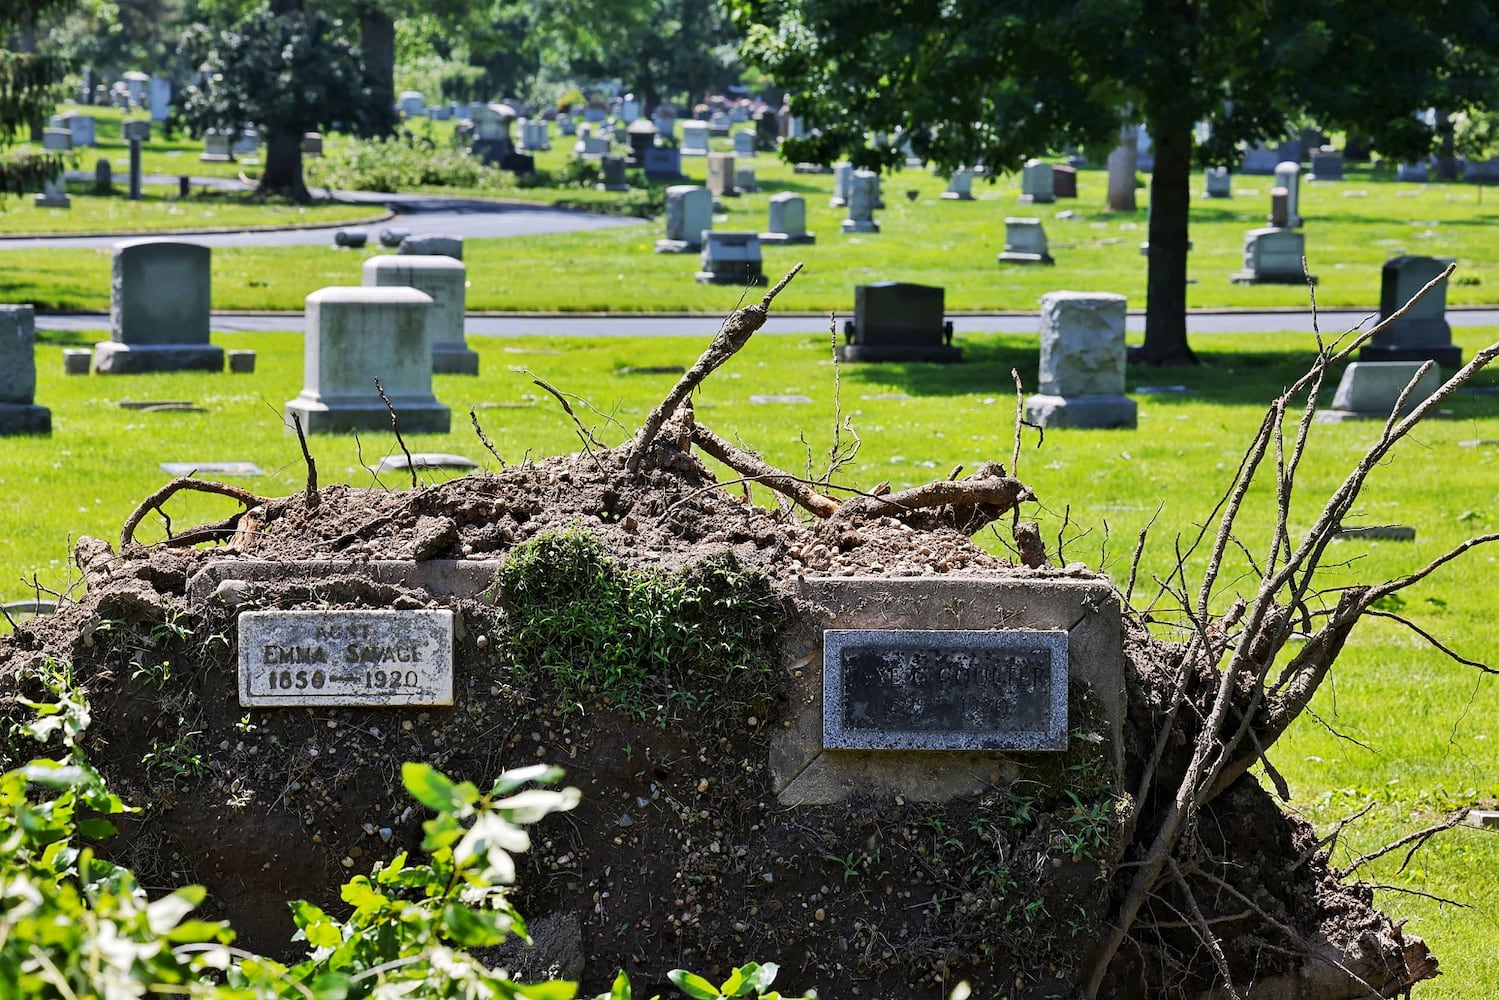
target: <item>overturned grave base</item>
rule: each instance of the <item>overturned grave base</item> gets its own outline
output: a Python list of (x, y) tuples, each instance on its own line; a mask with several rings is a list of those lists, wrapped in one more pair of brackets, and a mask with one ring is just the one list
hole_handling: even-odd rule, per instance
[[(581, 807), (536, 826), (514, 899), (549, 944), (503, 956), (520, 977), (580, 976), (583, 996), (603, 991), (620, 968), (649, 996), (673, 965), (719, 977), (747, 959), (780, 962), (783, 985), (842, 996), (936, 996), (965, 979), (978, 997), (1075, 995), (1090, 977), (1168, 804), (1169, 782), (1137, 801), (1145, 771), (1180, 775), (1219, 681), (1215, 670), (1144, 633), (1107, 579), (1076, 569), (1053, 569), (1017, 536), (1031, 569), (984, 552), (969, 537), (1031, 495), (993, 463), (964, 480), (839, 502), (808, 486), (796, 502), (819, 513), (808, 521), (741, 502), (719, 486), (697, 451), (748, 461), (682, 412), (655, 414), (636, 443), (397, 493), (333, 486), (274, 501), (232, 491), (246, 509), (225, 523), (177, 536), (220, 545), (136, 544), (130, 518), (118, 549), (91, 538), (77, 546), (88, 597), (0, 641), (0, 695), (10, 722), (24, 717), (45, 660), (70, 662), (93, 707), (85, 748), (119, 795), (145, 808), (99, 848), (156, 887), (205, 884), (204, 916), (232, 918), (242, 946), (285, 958), (302, 954), (285, 903), (299, 897), (341, 914), (340, 884), (399, 852), (419, 850), (424, 814), (400, 789), (401, 762), (428, 761), (454, 777), (484, 783), (504, 768), (554, 761), (584, 793)], [(1171, 847), (1171, 877), (1154, 886), (1129, 924), (1129, 945), (1103, 958), (1106, 997), (1228, 996), (1219, 967), (1202, 959), (1201, 926), (1222, 928), (1223, 971), (1262, 998), (1387, 996), (1436, 973), (1434, 958), (1371, 905), (1370, 889), (1340, 882), (1307, 824), (1288, 817), (1246, 772), (1203, 803), (1191, 832)], [(1008, 704), (993, 717), (1047, 730), (1018, 750), (952, 744), (969, 716), (905, 703), (878, 709), (947, 732), (928, 749), (870, 744), (850, 748), (829, 732), (825, 667), (828, 631), (1052, 634), (1003, 670), (1054, 668), (1039, 651), (1061, 651), (1065, 682), (1046, 689), (1044, 706)], [(341, 656), (386, 685), (417, 647), (317, 628), (321, 617), (373, 610), (451, 620), (451, 704), (243, 704), (240, 670), (276, 667), (278, 696)], [(996, 665), (943, 662), (899, 675), (904, 695), (942, 684), (995, 685)], [(301, 638), (244, 649), (245, 617), (270, 611), (306, 615)], [(1054, 730), (1056, 697), (1066, 700), (1061, 738)], [(1038, 691), (1063, 675), (1033, 672)]]

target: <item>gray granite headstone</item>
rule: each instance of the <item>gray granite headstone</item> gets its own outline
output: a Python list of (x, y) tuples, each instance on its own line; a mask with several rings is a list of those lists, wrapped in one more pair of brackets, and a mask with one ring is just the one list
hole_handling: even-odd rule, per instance
[(34, 404), (34, 395), (36, 386), (34, 313), (33, 306), (27, 305), (0, 305), (0, 436), (27, 434), (49, 434), (51, 430), (51, 414), (48, 408)]
[[(1454, 368), (1462, 364), (1462, 350), (1452, 342), (1451, 328), (1445, 317), (1447, 282), (1442, 282), (1432, 289), (1403, 316), (1375, 335), (1360, 351), (1359, 361), (1409, 361), (1432, 360), (1445, 367)], [(1407, 255), (1393, 258), (1383, 265), (1381, 275), (1380, 317), (1382, 321), (1398, 312), (1419, 290), (1443, 272), (1453, 259)]]
[(757, 233), (712, 231), (706, 233), (701, 256), (701, 268), (694, 276), (698, 282), (720, 284), (760, 284), (764, 282), (762, 254)]
[(1041, 299), (1039, 393), (1024, 399), (1025, 418), (1044, 427), (1133, 428), (1137, 423), (1137, 404), (1124, 395), (1126, 355), (1126, 298), (1115, 294), (1060, 291), (1045, 294)]
[(451, 706), (453, 698), (453, 612), (442, 610), (352, 610), (348, 611), (245, 611), (238, 617), (240, 705), (247, 707), (305, 706)]
[(210, 249), (204, 245), (165, 239), (138, 239), (115, 243), (112, 261), (111, 340), (95, 345), (94, 369), (101, 374), (127, 374), (145, 372), (190, 370), (223, 371), (224, 350), (210, 343)]
[(951, 362), (961, 360), (961, 351), (951, 345), (951, 325), (945, 322), (945, 291), (941, 287), (899, 282), (885, 282), (855, 286), (854, 318), (847, 330), (852, 342), (838, 347), (836, 353), (839, 360), (852, 362), (871, 361), (914, 361)]
[(1005, 248), (998, 256), (999, 263), (1032, 264), (1054, 265), (1055, 260), (1049, 253), (1048, 241), (1040, 218), (1007, 217), (1005, 221)]
[(1068, 643), (1065, 631), (828, 629), (824, 633), (823, 746), (832, 749), (891, 750), (1064, 750), (1067, 746)]
[[(1395, 406), (1401, 394), (1422, 369), (1424, 361), (1369, 362), (1363, 361), (1351, 363), (1345, 368), (1335, 393), (1331, 408), (1319, 412), (1318, 419), (1327, 423), (1359, 419), (1386, 419), (1395, 413)], [(1397, 416), (1403, 416), (1441, 387), (1442, 380), (1434, 365), (1417, 381)]]
[(433, 234), (411, 235), (402, 240), (396, 254), (446, 256), (459, 260), (463, 259), (464, 238), (460, 236)]
[(973, 200), (972, 189), (973, 172), (968, 169), (959, 169), (953, 173), (949, 180), (947, 188), (940, 197), (947, 200)]
[(877, 205), (879, 197), (879, 175), (871, 170), (854, 170), (848, 180), (847, 218), (842, 221), (841, 228), (844, 233), (874, 233), (880, 230), (879, 224), (873, 220), (873, 212)]
[(304, 327), (304, 386), (300, 395), (285, 405), (288, 430), (294, 413), (308, 432), (390, 431), (391, 415), (373, 384), (379, 377), (403, 433), (447, 433), (451, 426), (450, 409), (438, 402), (432, 392), (432, 352), (427, 313), (433, 303), (430, 296), (411, 287), (336, 286), (320, 289), (307, 296)]
[(710, 194), (717, 198), (738, 196), (739, 192), (735, 184), (735, 155), (730, 153), (712, 152), (707, 155), (707, 186)]
[(1053, 165), (1035, 158), (1026, 162), (1022, 174), (1022, 194), (1019, 201), (1026, 203), (1052, 203), (1055, 199), (1054, 188)]
[(1303, 283), (1308, 280), (1304, 273), (1302, 259), (1305, 252), (1305, 236), (1301, 233), (1289, 228), (1263, 227), (1245, 233), (1243, 261), (1244, 269), (1231, 276), (1232, 282), (1245, 284), (1262, 283)]
[(665, 237), (654, 244), (656, 253), (676, 253), (696, 251), (702, 248), (704, 232), (712, 229), (712, 196), (706, 187), (691, 185), (673, 185), (666, 190)]
[(362, 281), (365, 286), (389, 286), (414, 288), (430, 296), (432, 300), (427, 316), (432, 349), (431, 359), (432, 371), (436, 373), (478, 375), (479, 355), (467, 347), (465, 340), (466, 296), (466, 268), (462, 262), (446, 256), (398, 254), (372, 257), (363, 262)]
[(785, 244), (810, 244), (815, 242), (815, 234), (806, 232), (806, 204), (803, 196), (788, 192), (780, 192), (769, 197), (769, 210), (768, 231), (760, 234), (760, 241), (764, 243)]

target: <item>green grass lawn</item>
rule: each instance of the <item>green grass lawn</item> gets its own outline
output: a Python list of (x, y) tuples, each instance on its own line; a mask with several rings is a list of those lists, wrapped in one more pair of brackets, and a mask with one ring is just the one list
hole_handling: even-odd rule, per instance
[[(828, 207), (832, 175), (794, 173), (790, 166), (765, 153), (745, 162), (755, 167), (762, 191), (726, 202), (715, 229), (764, 230), (770, 195), (787, 190), (807, 197), (808, 228), (819, 237), (812, 247), (763, 247), (765, 271), (777, 276), (799, 259), (808, 266), (777, 303), (783, 310), (850, 311), (855, 285), (886, 279), (942, 285), (950, 311), (1033, 310), (1044, 292), (1065, 287), (1125, 294), (1133, 309), (1145, 306), (1146, 259), (1138, 249), (1146, 234), (1146, 190), (1137, 213), (1104, 213), (1105, 175), (1096, 169), (1079, 172), (1079, 198), (1048, 205), (1020, 205), (1018, 176), (976, 181), (974, 202), (944, 201), (945, 182), (925, 170), (907, 169), (882, 180), (886, 208), (876, 213), (881, 233), (844, 235), (839, 228), (845, 211)], [(1499, 277), (1499, 194), (1472, 185), (1398, 183), (1387, 174), (1355, 166), (1345, 182), (1303, 182), (1301, 203), (1310, 267), (1319, 278), (1317, 300), (1324, 306), (1372, 306), (1378, 303), (1381, 264), (1394, 255), (1455, 256), (1460, 266), (1447, 298), (1450, 305), (1492, 303)], [(470, 275), (469, 309), (485, 311), (717, 312), (723, 296), (693, 281), (698, 255), (657, 255), (652, 250), (663, 226), (659, 219), (627, 229), (506, 239), (469, 239), (464, 252)], [(1228, 276), (1241, 268), (1244, 232), (1265, 223), (1272, 177), (1237, 176), (1232, 200), (1194, 199), (1188, 301), (1190, 308), (1302, 307), (1307, 292), (1300, 286), (1231, 284)], [(301, 310), (306, 294), (327, 284), (357, 283), (363, 257), (384, 251), (377, 246), (353, 253), (315, 246), (214, 250), (214, 307), (226, 310)], [(59, 250), (0, 271), (0, 297), (48, 308), (106, 310), (109, 296), (109, 259), (91, 250)], [(998, 265), (1006, 215), (1041, 217), (1057, 262), (1054, 267)], [(581, 189), (507, 189), (451, 193), (536, 201), (603, 204), (625, 196)], [(0, 232), (62, 227), (60, 213), (13, 201), (0, 220)], [(198, 142), (153, 141), (150, 154), (196, 173)], [(137, 217), (139, 224), (180, 227), (196, 208), (164, 202)], [(538, 155), (538, 167), (559, 171), (570, 155), (570, 141), (554, 135), (554, 150)], [(705, 180), (706, 161), (685, 157), (684, 168), (693, 182)], [(74, 212), (79, 219), (97, 212), (88, 195), (76, 194)], [(275, 223), (294, 210), (267, 208), (263, 221)], [(203, 225), (234, 225), (215, 212)], [(439, 140), (452, 124), (429, 123)], [(332, 135), (329, 150), (348, 140)]]
[[(20, 599), (32, 574), (53, 590), (69, 588), (68, 543), (84, 532), (112, 539), (135, 503), (167, 480), (160, 461), (253, 461), (268, 475), (238, 482), (269, 496), (298, 492), (305, 474), (295, 439), (281, 424), (281, 405), (301, 387), (301, 341), (290, 334), (215, 335), (216, 343), (259, 351), (254, 375), (62, 376), (58, 341), (38, 346), (38, 400), (54, 410), (51, 438), (7, 438), (0, 473), (0, 596)], [(1170, 571), (1174, 537), (1190, 534), (1209, 513), (1272, 395), (1299, 372), (1314, 348), (1309, 335), (1199, 337), (1203, 367), (1130, 372), (1130, 385), (1184, 385), (1197, 391), (1184, 395), (1137, 394), (1141, 423), (1135, 431), (1052, 431), (1041, 444), (1027, 432), (1018, 471), (1041, 498), (1035, 508), (1051, 548), (1064, 539), (1063, 558), (1124, 576), (1138, 531), (1156, 517), (1140, 580)], [(1305, 718), (1272, 755), (1296, 792), (1293, 806), (1324, 828), (1372, 800), (1375, 811), (1343, 838), (1347, 851), (1361, 852), (1432, 821), (1456, 806), (1499, 796), (1499, 692), (1492, 680), (1440, 656), (1387, 621), (1363, 625), (1313, 707), (1319, 720), (1364, 745), (1335, 738), (1316, 720)], [(841, 412), (852, 417), (864, 447), (840, 480), (863, 488), (887, 478), (897, 488), (944, 476), (954, 465), (1009, 458), (1015, 414), (1009, 368), (1035, 379), (1036, 338), (1020, 336), (962, 336), (963, 364), (842, 366)], [(455, 412), (451, 434), (410, 436), (412, 449), (454, 451), (495, 466), (467, 425), (471, 406), (506, 461), (574, 450), (571, 422), (519, 369), (529, 369), (634, 428), (671, 383), (670, 375), (615, 375), (617, 368), (691, 363), (717, 325), (705, 317), (703, 337), (638, 340), (472, 339), (482, 358), (480, 377), (435, 376), (435, 392)], [(1452, 402), (1450, 419), (1429, 422), (1374, 474), (1355, 521), (1415, 525), (1415, 543), (1341, 542), (1330, 556), (1327, 586), (1381, 580), (1413, 570), (1468, 536), (1497, 528), (1493, 500), (1499, 481), (1499, 409), (1489, 393), (1463, 393)], [(729, 367), (708, 379), (696, 403), (699, 420), (727, 436), (737, 436), (787, 468), (823, 467), (834, 421), (833, 372), (825, 335), (755, 339)], [(1486, 999), (1499, 979), (1493, 898), (1499, 890), (1499, 836), (1462, 827), (1440, 838), (1400, 873), (1398, 853), (1368, 873), (1377, 882), (1475, 904), (1467, 911), (1396, 891), (1382, 891), (1380, 901), (1437, 949), (1447, 973), (1419, 997)], [(1480, 548), (1405, 595), (1405, 611), (1436, 635), (1479, 660), (1499, 649), (1497, 549)], [(1301, 530), (1378, 431), (1377, 426), (1349, 423), (1317, 426), (1300, 481), (1292, 528)], [(402, 489), (402, 475), (378, 483), (368, 469), (398, 448), (390, 433), (313, 438), (321, 480)], [(175, 529), (229, 514), (232, 503), (193, 495), (170, 506)], [(1252, 552), (1263, 552), (1269, 526), (1269, 491), (1260, 489), (1239, 533)], [(120, 400), (191, 400), (206, 412), (143, 412), (119, 408)], [(802, 394), (814, 401), (800, 406), (751, 404), (752, 393)], [(1469, 354), (1499, 331), (1460, 331), (1458, 338)], [(604, 441), (622, 441), (623, 431), (590, 417)], [(142, 537), (161, 537), (161, 522), (149, 518)], [(719, 308), (728, 308), (738, 293), (719, 288)], [(1497, 374), (1480, 376), (1480, 388), (1499, 388)], [(1135, 602), (1147, 601), (1153, 588), (1142, 583)], [(992, 532), (982, 544), (1004, 545)]]

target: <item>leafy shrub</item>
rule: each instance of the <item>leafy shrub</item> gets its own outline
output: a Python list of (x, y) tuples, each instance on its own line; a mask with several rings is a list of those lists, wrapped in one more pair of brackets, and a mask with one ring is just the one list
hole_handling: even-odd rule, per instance
[(340, 189), (397, 192), (423, 187), (452, 187), (474, 189), (500, 188), (513, 183), (506, 173), (476, 157), (464, 146), (439, 143), (428, 136), (400, 130), (393, 137), (351, 141), (335, 148), (322, 158), (307, 161), (305, 168), (311, 185)]

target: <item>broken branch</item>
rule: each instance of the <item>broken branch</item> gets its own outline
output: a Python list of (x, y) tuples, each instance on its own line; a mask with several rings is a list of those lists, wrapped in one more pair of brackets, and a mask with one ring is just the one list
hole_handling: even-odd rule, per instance
[(125, 521), (120, 533), (120, 548), (122, 552), (127, 545), (134, 541), (133, 534), (141, 521), (152, 509), (164, 514), (161, 505), (178, 492), (185, 490), (217, 494), (236, 499), (248, 508), (267, 502), (264, 498), (240, 487), (218, 482), (198, 480), (186, 477), (173, 480), (143, 500)]

